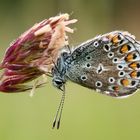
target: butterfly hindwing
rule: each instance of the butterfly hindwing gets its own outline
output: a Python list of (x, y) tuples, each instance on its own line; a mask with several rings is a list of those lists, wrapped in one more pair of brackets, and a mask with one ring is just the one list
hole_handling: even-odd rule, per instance
[(90, 40), (82, 44), (75, 49), (72, 53), (70, 57), (66, 62), (68, 65), (67, 73), (66, 74), (68, 78), (72, 81), (81, 85), (101, 92), (114, 97), (125, 96), (132, 94), (137, 89), (139, 85), (140, 73), (140, 56), (139, 49), (140, 45), (139, 42), (135, 41), (135, 38), (131, 35), (129, 33), (125, 32), (115, 31), (117, 32), (113, 32), (103, 35), (101, 35)]

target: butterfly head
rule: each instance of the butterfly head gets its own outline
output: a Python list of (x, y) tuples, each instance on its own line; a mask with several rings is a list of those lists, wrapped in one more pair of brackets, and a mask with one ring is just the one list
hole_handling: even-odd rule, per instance
[(52, 82), (54, 86), (61, 90), (63, 90), (63, 86), (64, 86), (67, 80), (66, 76), (66, 72), (67, 66), (66, 68), (65, 60), (68, 58), (69, 54), (68, 52), (62, 52), (60, 56), (57, 60), (57, 61), (52, 70), (52, 73), (53, 77)]

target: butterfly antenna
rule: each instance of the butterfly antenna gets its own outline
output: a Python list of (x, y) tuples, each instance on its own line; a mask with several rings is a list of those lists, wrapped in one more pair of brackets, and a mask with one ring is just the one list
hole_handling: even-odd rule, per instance
[(66, 46), (68, 49), (70, 54), (72, 54), (72, 53), (71, 49), (69, 45), (66, 45)]
[[(64, 103), (65, 99), (65, 85), (63, 85), (63, 92), (60, 103), (58, 108), (54, 119), (52, 128), (54, 128), (56, 125), (57, 122), (57, 129), (59, 129), (60, 125), (61, 118), (63, 110)], [(58, 114), (59, 115), (59, 119), (58, 116)], [(57, 120), (58, 117), (58, 121)]]
[(53, 60), (52, 61), (54, 65), (54, 66), (59, 73), (60, 73), (57, 66)]

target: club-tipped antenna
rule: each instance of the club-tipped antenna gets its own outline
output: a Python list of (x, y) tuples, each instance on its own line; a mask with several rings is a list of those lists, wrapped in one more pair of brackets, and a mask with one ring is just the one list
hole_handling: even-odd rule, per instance
[[(64, 103), (65, 99), (65, 85), (63, 85), (63, 92), (60, 103), (59, 105), (54, 119), (52, 128), (56, 128), (54, 127), (56, 126), (58, 130), (60, 126), (60, 123), (63, 110)], [(58, 116), (59, 114), (59, 118)], [(58, 121), (57, 119), (58, 117)], [(57, 123), (58, 124), (56, 124), (56, 123)]]

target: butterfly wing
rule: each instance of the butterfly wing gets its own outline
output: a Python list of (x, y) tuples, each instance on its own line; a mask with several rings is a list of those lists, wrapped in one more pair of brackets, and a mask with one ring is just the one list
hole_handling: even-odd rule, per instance
[(84, 43), (77, 47), (73, 52), (71, 56), (67, 61), (69, 65), (69, 67), (66, 74), (69, 79), (81, 85), (101, 92), (102, 93), (115, 97), (127, 96), (134, 93), (138, 88), (139, 87), (140, 71), (140, 56), (139, 49), (140, 45), (131, 34), (130, 34), (126, 32), (116, 31), (103, 35), (99, 36)]

